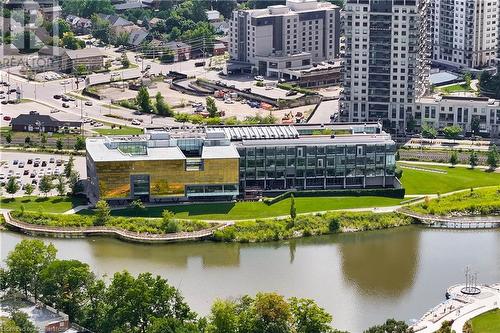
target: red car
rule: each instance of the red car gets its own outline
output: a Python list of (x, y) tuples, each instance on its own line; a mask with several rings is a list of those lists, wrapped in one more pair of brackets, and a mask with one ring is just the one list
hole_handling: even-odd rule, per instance
[(5, 116), (4, 115), (3, 120), (8, 121), (12, 120), (11, 119), (11, 117), (9, 116)]

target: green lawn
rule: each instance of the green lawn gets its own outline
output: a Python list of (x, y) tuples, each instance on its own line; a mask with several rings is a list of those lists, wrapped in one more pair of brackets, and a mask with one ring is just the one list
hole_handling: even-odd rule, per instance
[(109, 128), (102, 128), (92, 129), (96, 132), (102, 135), (137, 135), (142, 134), (144, 133), (142, 129), (138, 128), (130, 127), (126, 126), (122, 126), (120, 129), (118, 125), (113, 129)]
[(464, 84), (456, 84), (448, 86), (438, 88), (438, 90), (444, 93), (451, 94), (449, 93), (462, 92), (475, 92), (469, 87), (468, 87)]
[[(131, 216), (160, 217), (163, 210), (167, 209), (175, 213), (175, 217), (182, 218), (216, 220), (237, 220), (263, 218), (288, 215), (290, 208), (290, 199), (286, 199), (269, 206), (262, 202), (248, 202), (205, 204), (197, 204), (153, 207), (142, 210), (131, 209), (129, 208), (111, 211), (113, 216)], [(393, 198), (364, 196), (360, 197), (303, 197), (295, 198), (295, 202), (297, 213), (302, 213), (343, 209), (398, 205), (402, 199)]]
[(401, 180), (406, 191), (406, 194), (429, 194), (444, 193), (474, 187), (480, 187), (500, 184), (500, 173), (493, 173), (478, 169), (473, 170), (468, 168), (458, 167), (453, 168), (443, 166), (413, 165), (401, 163), (400, 165), (404, 165), (412, 167), (419, 167), (427, 169), (442, 170), (446, 171), (446, 174), (426, 171), (414, 170), (403, 167), (403, 175)]
[(76, 206), (81, 205), (86, 203), (86, 200), (79, 197), (74, 198), (57, 196), (49, 197), (25, 196), (26, 197), (10, 198), (6, 198), (4, 197), (0, 198), (0, 204), (1, 208), (14, 210), (19, 209), (23, 204), (25, 211), (32, 211), (36, 212), (40, 211), (46, 213), (62, 213)]
[(470, 321), (472, 328), (472, 333), (496, 333), (500, 332), (500, 309), (495, 309), (497, 310), (492, 310), (482, 314), (474, 318)]

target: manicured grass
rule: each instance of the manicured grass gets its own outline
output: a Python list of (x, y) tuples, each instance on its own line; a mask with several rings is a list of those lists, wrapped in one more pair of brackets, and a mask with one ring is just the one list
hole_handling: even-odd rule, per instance
[(479, 169), (472, 169), (460, 167), (451, 168), (451, 167), (427, 165), (413, 165), (401, 163), (401, 165), (412, 167), (421, 167), (426, 169), (445, 170), (447, 174), (403, 168), (403, 175), (401, 180), (406, 191), (406, 194), (429, 194), (444, 193), (474, 187), (480, 187), (500, 184), (500, 173), (489, 172)]
[(80, 197), (70, 198), (72, 197), (62, 197), (58, 196), (48, 197), (26, 196), (25, 197), (9, 198), (2, 197), (0, 200), (0, 205), (2, 209), (8, 209), (17, 210), (21, 209), (21, 206), (24, 206), (25, 211), (29, 211), (49, 213), (62, 213), (76, 206), (86, 204), (86, 200)]
[[(174, 213), (177, 218), (201, 219), (212, 220), (237, 220), (263, 218), (289, 215), (290, 209), (290, 199), (286, 199), (272, 205), (268, 205), (262, 202), (247, 202), (227, 203), (205, 204), (197, 204), (149, 207), (143, 210), (139, 210), (128, 208), (112, 211), (112, 216), (131, 216), (160, 217), (163, 210), (167, 209)], [(305, 197), (295, 198), (295, 204), (297, 213), (303, 213), (333, 210), (398, 205), (402, 199), (383, 197), (377, 197), (363, 196), (361, 197)]]
[(92, 129), (96, 132), (102, 135), (137, 135), (142, 134), (144, 133), (142, 129), (138, 128), (130, 127), (126, 126), (122, 126), (122, 128), (120, 128), (117, 124), (115, 128), (102, 128)]
[(458, 92), (475, 92), (469, 87), (468, 87), (464, 84), (456, 84), (448, 86), (438, 88), (438, 90), (448, 94)]
[(500, 309), (495, 309), (497, 310), (492, 310), (480, 315), (476, 317), (471, 320), (472, 332), (475, 333), (496, 333), (500, 332)]

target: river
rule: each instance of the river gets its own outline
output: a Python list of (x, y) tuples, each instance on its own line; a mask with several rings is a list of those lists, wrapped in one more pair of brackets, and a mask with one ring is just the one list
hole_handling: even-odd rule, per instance
[[(477, 272), (479, 283), (500, 282), (500, 230), (466, 231), (440, 230), (411, 226), (388, 230), (334, 235), (260, 244), (231, 244), (206, 242), (157, 245), (133, 244), (107, 238), (69, 239), (50, 239), (58, 249), (58, 258), (77, 259), (88, 263), (96, 273), (110, 275), (125, 268), (135, 274), (146, 271), (161, 275), (181, 290), (191, 307), (201, 314), (208, 314), (211, 302), (218, 297), (236, 297), (243, 294), (254, 294), (260, 291), (274, 291), (289, 296), (312, 298), (333, 315), (335, 327), (357, 333), (374, 324), (380, 323), (391, 317), (403, 320), (417, 319), (430, 308), (443, 300), (447, 286), (464, 281), (464, 268), (468, 265)], [(4, 231), (0, 235), (0, 256), (3, 260), (16, 243), (27, 236)]]

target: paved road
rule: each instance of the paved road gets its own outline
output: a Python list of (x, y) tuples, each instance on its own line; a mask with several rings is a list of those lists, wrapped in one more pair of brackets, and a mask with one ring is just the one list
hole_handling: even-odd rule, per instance
[(338, 114), (339, 110), (339, 100), (332, 100), (328, 101), (323, 101), (319, 106), (313, 116), (309, 119), (308, 123), (315, 124), (326, 124), (332, 122), (330, 117), (335, 114)]

